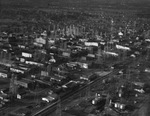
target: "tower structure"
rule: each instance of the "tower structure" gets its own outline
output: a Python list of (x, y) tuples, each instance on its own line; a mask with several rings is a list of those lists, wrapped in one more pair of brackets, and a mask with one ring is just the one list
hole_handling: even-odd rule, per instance
[(62, 116), (62, 112), (61, 109), (62, 111), (61, 106), (61, 101), (60, 96), (58, 100), (59, 102), (57, 104), (56, 115), (58, 116)]
[(98, 50), (98, 55), (97, 62), (100, 63), (101, 61), (101, 47), (99, 45)]
[(16, 75), (12, 74), (11, 77), (10, 82), (9, 91), (12, 95), (12, 96), (16, 97), (17, 95), (17, 87), (18, 89), (16, 82), (17, 79)]
[(126, 5), (126, 0), (120, 0), (121, 4), (120, 2), (121, 5)]
[[(114, 19), (111, 19), (111, 26), (110, 39), (111, 43), (112, 41), (114, 32), (115, 31), (114, 24)], [(112, 42), (111, 45), (110, 47), (112, 48)]]
[(0, 1), (0, 15), (2, 12), (2, 4), (1, 0)]

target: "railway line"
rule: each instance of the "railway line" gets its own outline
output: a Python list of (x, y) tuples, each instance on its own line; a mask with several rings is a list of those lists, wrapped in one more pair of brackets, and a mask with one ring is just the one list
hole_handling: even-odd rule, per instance
[(99, 77), (101, 78), (96, 78), (95, 80), (88, 84), (82, 87), (75, 91), (73, 91), (64, 96), (54, 103), (51, 104), (47, 106), (41, 110), (37, 112), (34, 114), (31, 115), (34, 116), (46, 116), (50, 114), (52, 112), (56, 110), (57, 106), (57, 104), (66, 104), (66, 101), (69, 101), (67, 100), (73, 97), (77, 96), (84, 92), (89, 88), (95, 85), (101, 83), (99, 82), (103, 82), (101, 81), (109, 77), (110, 77), (110, 76), (115, 74), (118, 73), (119, 69), (117, 69), (113, 71), (112, 72), (105, 76)]
[[(86, 85), (85, 85), (74, 91), (69, 92), (67, 95), (61, 97), (60, 100), (57, 101), (49, 105), (44, 108), (33, 114), (31, 115), (34, 116), (48, 116), (57, 109), (58, 104), (66, 104), (68, 100), (74, 97), (74, 98), (82, 94), (83, 93), (87, 94), (86, 93), (87, 89), (90, 90), (88, 89), (93, 87), (91, 86), (94, 86), (102, 82), (102, 80), (109, 78), (109, 77), (118, 73), (120, 69), (115, 69), (108, 74), (104, 76), (102, 76), (98, 78), (97, 78), (93, 81), (90, 82)], [(123, 63), (125, 65), (131, 65), (133, 62), (134, 61), (130, 58), (128, 58), (125, 60), (117, 63)]]

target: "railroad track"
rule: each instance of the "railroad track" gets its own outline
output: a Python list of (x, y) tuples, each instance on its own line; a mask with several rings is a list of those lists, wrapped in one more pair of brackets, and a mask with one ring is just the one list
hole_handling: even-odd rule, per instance
[(107, 78), (112, 75), (116, 74), (119, 70), (119, 69), (113, 71), (112, 72), (105, 76), (99, 77), (101, 78), (96, 78), (95, 80), (88, 84), (84, 86), (73, 92), (71, 92), (65, 96), (60, 99), (62, 100), (56, 101), (56, 102), (51, 104), (47, 106), (41, 110), (37, 112), (34, 114), (31, 115), (34, 116), (44, 116), (48, 115), (52, 112), (56, 110), (57, 106), (57, 103), (58, 105), (61, 101), (61, 104), (65, 104), (66, 101), (68, 101), (68, 99), (74, 97), (72, 96), (76, 96), (80, 94), (84, 91), (86, 91), (87, 88), (100, 83), (101, 81), (102, 83), (102, 80)]
[[(58, 101), (56, 101), (56, 102), (49, 105), (37, 112), (31, 115), (34, 116), (45, 116), (49, 115), (54, 111), (56, 110), (57, 106), (57, 105), (61, 103), (61, 104), (65, 104), (68, 100), (69, 99), (75, 96), (77, 96), (82, 93), (84, 93), (82, 92), (88, 90), (86, 89), (100, 83), (103, 80), (115, 74), (117, 74), (120, 69), (115, 69), (110, 73), (108, 75), (102, 76), (99, 78), (97, 78), (93, 81), (84, 86), (83, 86), (77, 90), (76, 90), (73, 92), (71, 92), (64, 96)], [(128, 58), (124, 61), (120, 61), (127, 65), (129, 64), (132, 64), (133, 62), (131, 58)]]

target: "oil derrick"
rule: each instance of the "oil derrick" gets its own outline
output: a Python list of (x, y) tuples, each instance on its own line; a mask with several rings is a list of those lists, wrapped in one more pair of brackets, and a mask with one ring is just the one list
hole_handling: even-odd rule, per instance
[(36, 58), (37, 54), (35, 50), (33, 56), (34, 61), (37, 61), (37, 56)]
[(0, 1), (0, 15), (2, 12), (2, 5), (1, 0)]
[(106, 99), (105, 107), (108, 107), (110, 104), (110, 96), (108, 92)]
[(86, 89), (86, 96), (87, 98), (91, 97), (91, 91), (89, 90), (91, 90), (89, 85)]
[(48, 42), (51, 35), (50, 25), (49, 24), (47, 33), (46, 42), (45, 49), (47, 50), (49, 47), (49, 43)]
[(101, 61), (101, 47), (99, 45), (98, 50), (98, 57), (97, 62), (100, 63)]
[(6, 55), (6, 59), (8, 62), (9, 58), (9, 53), (7, 51)]
[(0, 59), (3, 59), (3, 51), (1, 51), (0, 55)]
[(126, 5), (126, 0), (121, 0), (120, 3), (122, 5)]
[(8, 60), (12, 60), (11, 59), (12, 56), (10, 52), (8, 55)]
[(46, 39), (45, 48), (47, 54), (47, 51), (49, 47), (48, 39), (49, 39), (47, 35)]
[(147, 47), (147, 54), (146, 59), (149, 60), (150, 52), (150, 47)]
[(127, 53), (124, 49), (123, 51), (123, 62), (126, 58), (126, 55)]
[(9, 91), (12, 95), (12, 97), (16, 97), (17, 95), (17, 88), (18, 88), (16, 83), (15, 83), (17, 79), (16, 75), (12, 74), (11, 77), (10, 82)]
[(33, 58), (34, 56), (34, 61), (38, 61), (39, 60), (41, 55), (40, 54), (38, 50), (35, 50), (34, 53)]
[(129, 81), (130, 77), (130, 67), (128, 67), (127, 71), (127, 75), (126, 76), (128, 77), (126, 77)]
[(7, 58), (7, 53), (5, 51), (4, 54), (2, 55), (4, 55), (3, 59), (6, 60)]
[(35, 95), (34, 99), (36, 103), (37, 107), (39, 104), (38, 96), (37, 93), (38, 88), (39, 90), (39, 85), (37, 81), (35, 84)]
[(42, 53), (41, 54), (41, 61), (44, 62), (45, 62), (46, 56), (46, 54)]
[(66, 52), (67, 49), (67, 42), (65, 41), (63, 42), (64, 46), (63, 47)]
[(58, 116), (62, 116), (62, 110), (61, 103), (61, 99), (59, 97), (57, 105), (56, 114)]
[(54, 32), (54, 36), (53, 38), (55, 41), (56, 37), (56, 28), (55, 23), (53, 28)]
[[(111, 28), (110, 32), (111, 30), (110, 35), (110, 40), (112, 43), (113, 36), (114, 31), (115, 31), (114, 25), (114, 21), (115, 20), (111, 19)], [(112, 44), (111, 44), (110, 48), (112, 49)]]
[(116, 3), (119, 5), (126, 5), (127, 1), (128, 0), (116, 0)]
[(127, 27), (125, 23), (124, 35), (126, 38), (127, 32)]
[(2, 50), (0, 53), (0, 59), (2, 59)]
[(47, 71), (48, 72), (48, 76), (50, 76), (52, 71), (52, 67), (51, 64), (48, 64), (46, 72)]

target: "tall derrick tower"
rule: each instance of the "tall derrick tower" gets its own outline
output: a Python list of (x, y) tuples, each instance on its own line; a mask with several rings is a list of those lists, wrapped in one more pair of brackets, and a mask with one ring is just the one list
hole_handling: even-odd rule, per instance
[(11, 76), (10, 83), (9, 92), (13, 95), (11, 96), (16, 97), (17, 95), (17, 89), (18, 87), (16, 83), (17, 78), (16, 75), (12, 74)]
[(121, 5), (126, 5), (126, 0), (120, 0), (121, 4), (120, 2)]
[(2, 12), (2, 1), (0, 0), (0, 15)]

